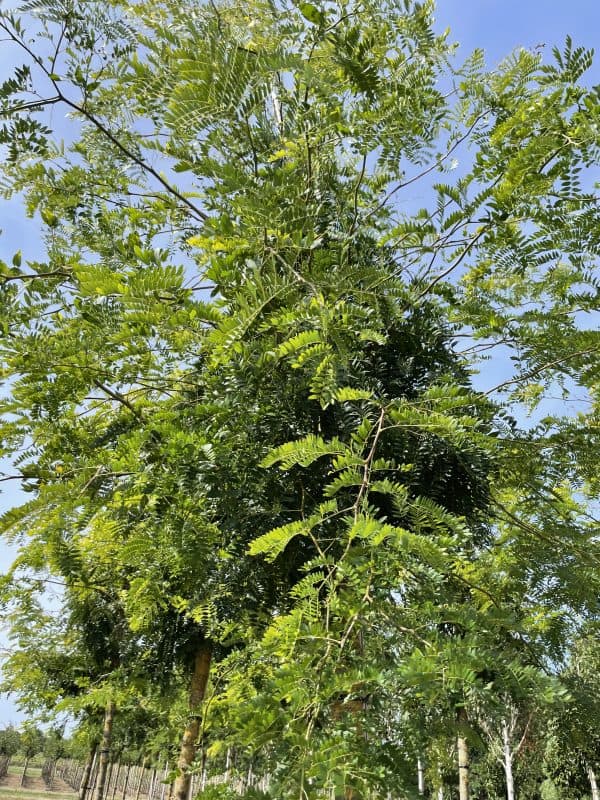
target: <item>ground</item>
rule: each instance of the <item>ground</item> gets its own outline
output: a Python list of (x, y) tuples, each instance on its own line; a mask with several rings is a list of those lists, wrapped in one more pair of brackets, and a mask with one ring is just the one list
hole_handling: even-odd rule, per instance
[(53, 782), (52, 790), (48, 789), (41, 776), (41, 768), (33, 766), (28, 770), (24, 786), (20, 785), (21, 781), (22, 767), (15, 765), (11, 765), (8, 775), (0, 780), (0, 800), (39, 800), (50, 795), (55, 800), (73, 800), (75, 793), (63, 780), (57, 777)]

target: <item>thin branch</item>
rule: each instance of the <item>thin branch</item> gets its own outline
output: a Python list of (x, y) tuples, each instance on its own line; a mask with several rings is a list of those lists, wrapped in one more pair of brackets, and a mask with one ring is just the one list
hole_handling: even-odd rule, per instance
[(597, 345), (593, 347), (571, 353), (566, 356), (550, 361), (515, 378), (503, 382), (483, 393), (487, 396), (499, 390), (511, 385), (517, 384), (536, 376), (548, 369), (562, 365), (574, 358), (592, 353), (597, 353), (600, 349)]
[(150, 165), (124, 145), (106, 126), (85, 108), (70, 100), (61, 94), (61, 100), (67, 105), (82, 115), (100, 131), (125, 155), (143, 170), (154, 177), (165, 189), (169, 193), (175, 197), (181, 202), (186, 205), (195, 217), (202, 221), (208, 220), (209, 216), (198, 208), (171, 184), (156, 170)]
[(142, 418), (140, 413), (132, 403), (123, 395), (119, 391), (114, 390), (97, 380), (92, 381), (95, 386), (105, 393), (110, 397), (123, 405), (138, 419)]
[(44, 66), (43, 62), (26, 43), (13, 33), (5, 23), (0, 22), (0, 29), (5, 30), (12, 40), (25, 51), (42, 70), (56, 90), (57, 98), (54, 102), (62, 101), (66, 105), (83, 116), (102, 133), (128, 158), (143, 170), (157, 180), (165, 189), (168, 193), (175, 197), (189, 209), (196, 218), (204, 222), (210, 217), (200, 209), (171, 184), (155, 169), (121, 142), (109, 128), (83, 106), (66, 97), (52, 73)]
[(353, 218), (349, 233), (349, 236), (352, 236), (356, 228), (358, 220), (358, 199), (360, 188), (364, 179), (367, 163), (367, 153), (365, 152), (362, 161), (361, 170), (354, 189), (354, 196), (353, 203), (354, 207), (353, 212)]
[(426, 295), (441, 281), (454, 271), (463, 261), (475, 245), (487, 230), (485, 225), (482, 230), (476, 235), (464, 249), (460, 256), (445, 270), (432, 279), (428, 285), (418, 294), (416, 300), (420, 299)]
[(530, 713), (527, 720), (523, 734), (517, 746), (512, 751), (513, 757), (518, 755), (526, 740), (530, 725), (533, 715), (534, 714)]
[(453, 145), (429, 167), (407, 180), (398, 184), (385, 195), (384, 199), (364, 218), (367, 220), (385, 207), (390, 199), (399, 191), (414, 183), (439, 168), (456, 149), (464, 142), (469, 139), (472, 132), (480, 121), (486, 116), (487, 112), (483, 112), (478, 115), (473, 123), (461, 137), (455, 141)]
[(41, 273), (26, 274), (1, 276), (0, 281), (1, 284), (5, 284), (11, 281), (19, 281), (34, 280), (39, 278), (58, 277), (71, 277), (71, 273), (61, 270), (60, 270)]
[(37, 100), (28, 102), (9, 108), (7, 113), (11, 114), (27, 110), (35, 110), (46, 106), (55, 104), (61, 101), (61, 97), (56, 96), (52, 98), (41, 98)]

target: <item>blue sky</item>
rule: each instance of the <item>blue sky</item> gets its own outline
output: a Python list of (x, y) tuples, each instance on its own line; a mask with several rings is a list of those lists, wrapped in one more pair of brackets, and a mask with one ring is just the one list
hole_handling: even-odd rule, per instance
[[(547, 51), (555, 44), (561, 47), (567, 34), (571, 35), (575, 43), (591, 47), (600, 45), (600, 2), (595, 0), (466, 0), (439, 0), (436, 15), (436, 27), (440, 30), (451, 27), (451, 40), (460, 43), (459, 56), (466, 57), (473, 48), (478, 47), (485, 49), (488, 66), (492, 67), (518, 45), (528, 47), (545, 44)], [(34, 258), (40, 254), (40, 243), (36, 241), (36, 228), (34, 222), (25, 218), (18, 204), (0, 201), (0, 228), (3, 232), (0, 241), (0, 257), (10, 261), (15, 250), (22, 249), (25, 258)], [(15, 60), (15, 54), (9, 46), (0, 41), (0, 82), (6, 79)], [(11, 485), (4, 484), (0, 502), (0, 511), (19, 503), (23, 496)], [(0, 727), (9, 722), (19, 720), (20, 716), (9, 699), (0, 699)], [(11, 553), (5, 545), (0, 545), (0, 572), (11, 562)], [(591, 82), (600, 83), (600, 70), (596, 67), (591, 77)], [(15, 3), (0, 1), (0, 6), (5, 8)], [(56, 109), (55, 114), (64, 113)]]

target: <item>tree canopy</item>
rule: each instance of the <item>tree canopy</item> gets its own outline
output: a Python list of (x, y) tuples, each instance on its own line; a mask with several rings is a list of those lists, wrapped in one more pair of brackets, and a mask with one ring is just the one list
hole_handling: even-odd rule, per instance
[[(582, 744), (568, 714), (588, 706), (589, 680), (576, 666), (596, 662), (599, 588), (595, 453), (598, 429), (598, 193), (600, 91), (586, 80), (593, 55), (570, 40), (548, 53), (519, 49), (490, 71), (480, 50), (458, 63), (449, 33), (434, 32), (432, 2), (361, 0), (354, 2), (153, 2), (34, 0), (0, 14), (0, 28), (20, 64), (0, 88), (3, 197), (21, 199), (44, 241), (44, 260), (29, 259), (26, 246), (0, 264), (3, 454), (31, 499), (1, 517), (0, 530), (20, 548), (2, 590), (17, 649), (7, 666), (15, 688), (32, 709), (69, 708), (85, 726), (104, 709), (103, 754), (108, 753), (120, 723), (164, 730), (170, 749), (181, 730), (175, 793), (186, 800), (194, 759), (229, 769), (263, 771), (273, 797), (364, 797), (420, 790), (422, 760), (430, 787), (443, 791), (456, 754), (462, 800), (468, 798), (469, 780), (493, 786), (494, 731), (505, 737), (505, 780), (533, 730), (546, 757), (563, 735), (581, 755), (581, 773), (592, 784), (600, 756), (592, 735)], [(564, 400), (581, 391), (587, 404), (575, 414), (548, 414), (548, 399), (559, 392)], [(47, 581), (61, 584), (59, 620), (43, 606)], [(512, 374), (497, 381), (490, 368), (500, 361)], [(561, 733), (544, 738), (542, 721), (550, 718)], [(46, 620), (42, 635), (29, 629), (31, 616)]]

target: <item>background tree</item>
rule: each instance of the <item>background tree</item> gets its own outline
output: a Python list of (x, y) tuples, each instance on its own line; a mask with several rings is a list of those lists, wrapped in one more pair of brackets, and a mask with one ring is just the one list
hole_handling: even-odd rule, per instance
[(26, 781), (28, 765), (31, 759), (43, 751), (44, 743), (44, 735), (41, 730), (31, 724), (27, 724), (23, 729), (20, 736), (20, 751), (24, 758), (23, 770), (21, 776), (20, 785), (24, 786)]

